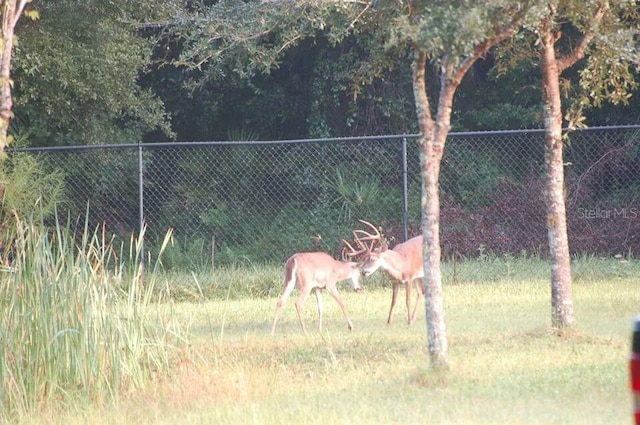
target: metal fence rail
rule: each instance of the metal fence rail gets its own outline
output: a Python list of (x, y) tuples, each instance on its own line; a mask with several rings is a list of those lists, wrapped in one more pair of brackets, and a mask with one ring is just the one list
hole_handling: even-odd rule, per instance
[[(419, 232), (421, 198), (419, 152), (415, 134), (395, 136), (267, 142), (218, 142), (120, 145), (81, 147), (12, 149), (9, 155), (36, 155), (46, 170), (61, 170), (65, 176), (65, 196), (58, 209), (75, 217), (84, 217), (88, 204), (92, 227), (104, 223), (113, 234), (125, 237), (139, 230), (142, 220), (147, 224), (148, 247), (173, 227), (179, 251), (193, 263), (230, 262), (242, 257), (254, 261), (280, 261), (294, 252), (315, 249), (339, 253), (340, 243), (361, 218), (380, 224), (388, 238), (397, 241)], [(546, 254), (545, 210), (541, 192), (544, 182), (544, 130), (451, 133), (443, 156), (441, 178), (443, 255), (475, 256), (481, 254)], [(571, 131), (567, 136), (566, 162), (567, 202), (571, 252), (608, 255), (640, 253), (640, 125)]]

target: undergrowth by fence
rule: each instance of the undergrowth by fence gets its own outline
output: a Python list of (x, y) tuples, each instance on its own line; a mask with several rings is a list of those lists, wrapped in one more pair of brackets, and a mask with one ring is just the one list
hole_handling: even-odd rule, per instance
[[(58, 203), (58, 212), (71, 218), (84, 217), (88, 207), (92, 225), (104, 223), (110, 232), (125, 239), (137, 231), (143, 218), (147, 226), (149, 248), (173, 227), (176, 246), (165, 254), (165, 266), (196, 267), (242, 261), (281, 261), (296, 251), (317, 250), (339, 253), (341, 238), (348, 238), (359, 218), (377, 223), (393, 242), (419, 233), (421, 195), (419, 153), (415, 135), (269, 142), (250, 141), (120, 145), (45, 149), (13, 149), (7, 162), (8, 167), (22, 155), (35, 156), (47, 172), (63, 173), (64, 187)], [(525, 130), (475, 133), (451, 133), (443, 160), (441, 178), (443, 252), (445, 256), (475, 257), (485, 255), (545, 255), (547, 250), (544, 201), (541, 194), (544, 183), (543, 130)], [(624, 255), (640, 253), (640, 125), (577, 130), (566, 134), (566, 197), (571, 251), (575, 254)]]

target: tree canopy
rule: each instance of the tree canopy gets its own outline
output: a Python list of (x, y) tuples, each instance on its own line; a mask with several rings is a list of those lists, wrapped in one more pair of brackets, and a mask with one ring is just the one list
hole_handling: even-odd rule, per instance
[[(304, 7), (293, 7), (293, 3), (224, 1), (207, 4), (195, 2), (112, 2), (93, 0), (79, 5), (74, 2), (32, 2), (30, 6), (39, 12), (40, 20), (21, 20), (17, 28), (18, 43), (13, 70), (16, 121), (9, 128), (14, 135), (28, 136), (28, 145), (46, 145), (124, 142), (142, 140), (222, 140), (239, 131), (251, 132), (263, 139), (275, 139), (417, 132), (409, 73), (411, 57), (406, 48), (412, 38), (399, 35), (403, 25), (408, 25), (401, 12), (406, 5), (386, 2), (326, 2), (322, 9), (311, 2)], [(491, 50), (474, 65), (456, 93), (452, 127), (456, 130), (486, 130), (542, 127), (539, 72), (535, 64), (522, 62), (508, 69), (493, 67), (506, 54)], [(434, 50), (443, 45), (464, 49), (463, 39), (473, 39), (474, 23), (488, 25), (495, 15), (469, 1), (464, 26), (446, 18), (458, 2), (425, 3), (431, 13), (418, 24), (432, 29), (427, 41)], [(584, 110), (589, 125), (633, 123), (638, 115), (637, 88), (630, 87), (631, 103), (612, 106), (603, 101)], [(563, 78), (574, 83), (565, 100), (579, 102), (589, 92), (577, 90), (581, 78), (585, 87), (595, 80), (606, 80), (609, 62), (595, 63), (588, 73), (581, 71), (589, 61), (599, 61), (590, 56)], [(466, 36), (445, 39), (445, 24)], [(380, 28), (379, 21), (397, 19), (392, 32)], [(604, 49), (615, 41), (610, 36), (595, 40)], [(264, 32), (257, 37), (250, 25), (256, 18)], [(632, 77), (637, 77), (636, 69), (620, 62)], [(620, 91), (611, 84), (604, 90), (612, 96)], [(285, 8), (286, 21), (278, 20), (278, 8)], [(430, 66), (426, 71), (435, 75), (436, 67)], [(634, 18), (622, 16), (621, 24)]]
[(119, 143), (137, 141), (146, 133), (160, 128), (167, 136), (171, 135), (169, 118), (165, 114), (163, 103), (150, 88), (142, 87), (139, 82), (151, 63), (154, 43), (136, 31), (136, 25), (152, 16), (153, 8), (141, 6), (134, 2), (92, 0), (81, 4), (71, 1), (45, 2), (35, 1), (32, 6), (39, 10), (40, 20), (23, 22), (18, 31), (20, 41), (16, 49), (14, 68), (16, 120), (11, 130), (21, 139), (26, 138), (30, 145), (41, 146)]

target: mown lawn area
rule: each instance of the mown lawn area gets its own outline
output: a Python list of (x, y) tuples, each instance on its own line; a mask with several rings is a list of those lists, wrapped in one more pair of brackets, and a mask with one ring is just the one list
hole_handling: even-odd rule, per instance
[[(324, 329), (320, 334), (315, 327), (317, 316), (314, 296), (307, 301), (305, 313), (309, 336), (302, 334), (293, 305), (297, 291), (284, 309), (274, 337), (269, 332), (279, 288), (262, 298), (239, 297), (214, 299), (203, 297), (154, 305), (169, 324), (189, 338), (177, 351), (172, 373), (112, 404), (70, 406), (66, 414), (40, 412), (27, 419), (33, 424), (290, 424), (620, 424), (632, 424), (632, 401), (627, 378), (631, 332), (636, 314), (640, 313), (640, 269), (636, 261), (590, 260), (575, 264), (573, 290), (576, 328), (561, 337), (550, 329), (551, 312), (548, 267), (543, 261), (503, 260), (490, 264), (474, 262), (446, 266), (444, 284), (445, 310), (451, 368), (447, 373), (430, 371), (427, 352), (424, 307), (420, 306), (420, 319), (409, 328), (403, 298), (396, 307), (392, 325), (385, 324), (391, 297), (388, 281), (380, 276), (374, 285), (364, 280), (365, 291), (356, 295), (345, 282), (339, 286), (355, 327), (350, 333), (337, 304), (325, 295)], [(251, 277), (249, 271), (236, 277), (237, 284)], [(200, 276), (198, 285), (205, 286), (212, 283)]]

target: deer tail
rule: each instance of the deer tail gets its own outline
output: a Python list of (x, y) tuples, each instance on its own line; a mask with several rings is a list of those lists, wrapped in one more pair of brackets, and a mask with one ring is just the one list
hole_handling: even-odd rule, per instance
[(297, 272), (298, 267), (297, 263), (297, 259), (294, 257), (290, 257), (287, 261), (285, 265), (285, 276), (284, 289), (280, 300), (284, 303), (289, 297), (294, 289), (296, 284)]

